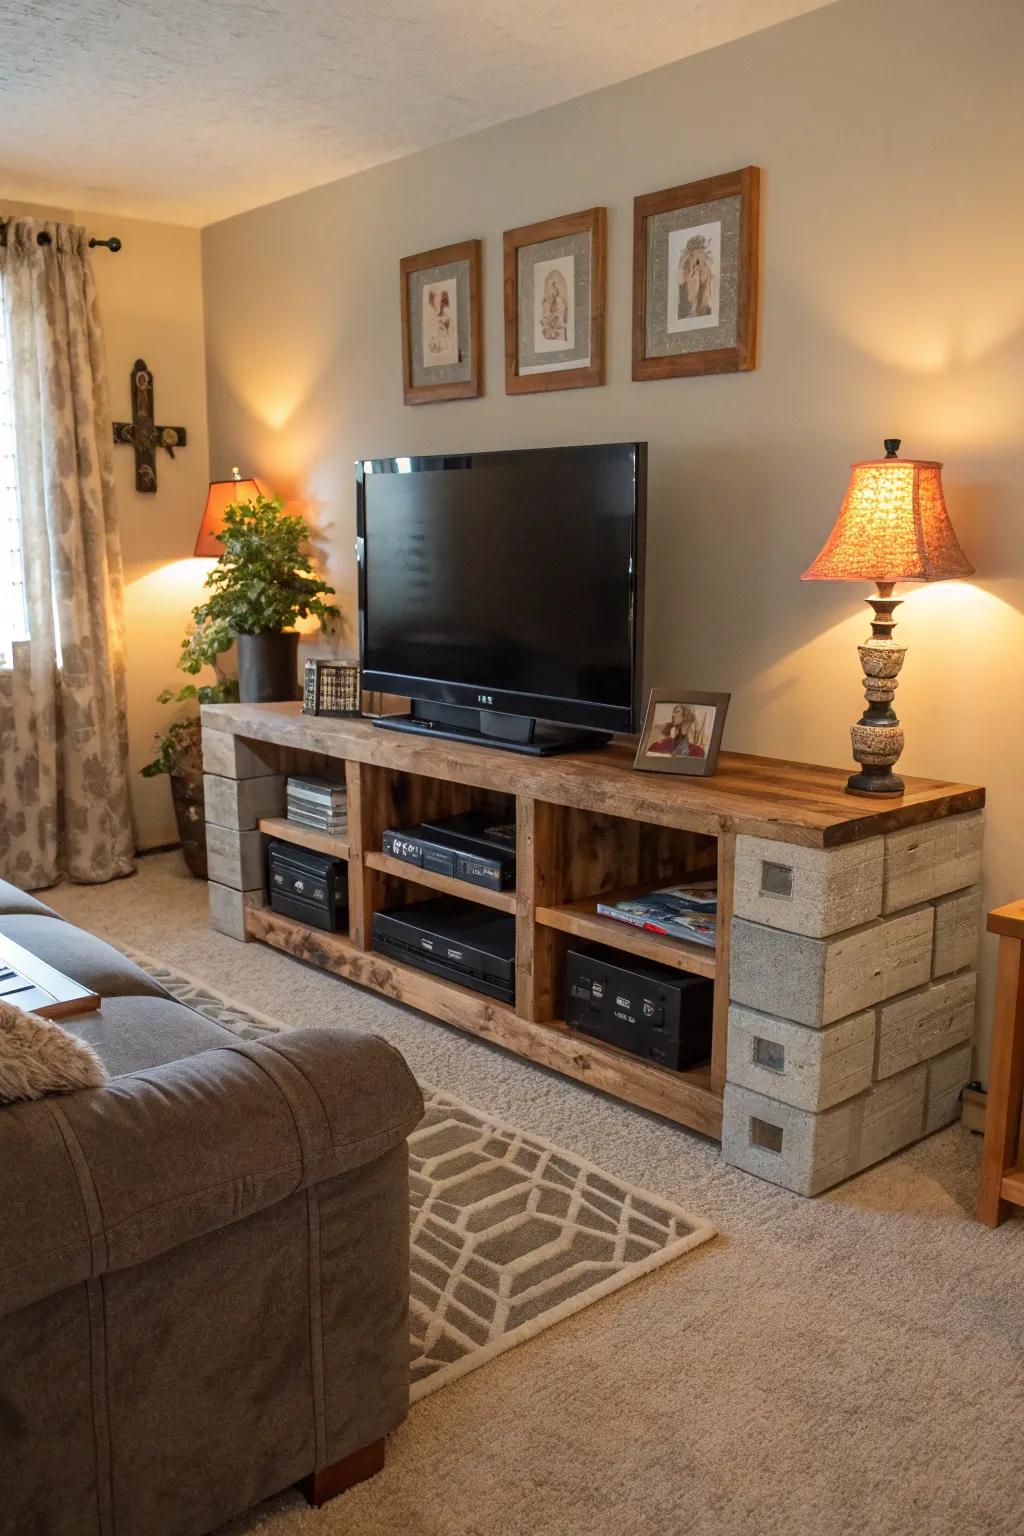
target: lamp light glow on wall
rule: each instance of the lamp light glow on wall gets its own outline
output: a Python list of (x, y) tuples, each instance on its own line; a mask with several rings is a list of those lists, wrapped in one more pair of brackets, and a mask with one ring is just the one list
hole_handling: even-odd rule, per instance
[(899, 439), (886, 439), (886, 458), (851, 464), (851, 478), (840, 512), (827, 542), (801, 580), (875, 581), (877, 596), (866, 599), (873, 611), (872, 635), (859, 649), (868, 708), (851, 730), (853, 756), (861, 769), (847, 780), (849, 793), (897, 795), (904, 791), (904, 782), (892, 771), (904, 748), (904, 734), (892, 704), (907, 649), (893, 641), (894, 611), (902, 602), (891, 595), (898, 581), (930, 582), (968, 576), (974, 571), (959, 543), (946, 510), (939, 462), (898, 459)]
[(258, 479), (241, 479), (238, 467), (232, 467), (232, 479), (210, 483), (207, 499), (194, 550), (194, 556), (217, 559), (223, 552), (223, 546), (218, 536), (223, 526), (224, 509), (232, 503), (253, 501), (260, 496), (269, 497), (270, 493), (266, 486)]

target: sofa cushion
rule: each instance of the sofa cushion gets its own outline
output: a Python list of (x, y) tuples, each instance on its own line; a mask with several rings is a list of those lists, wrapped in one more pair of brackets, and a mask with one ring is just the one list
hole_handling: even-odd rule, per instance
[(381, 1039), (362, 1032), (336, 1028), (301, 1030), (254, 1043), (232, 1038), (232, 1045), (115, 1078), (98, 1090), (0, 1108), (0, 1207), (4, 1220), (0, 1257), (0, 1318), (88, 1278), (133, 1266), (268, 1208), (298, 1191), (374, 1162), (402, 1144), (423, 1114), (422, 1094), (400, 1054)]
[(62, 1020), (64, 1028), (81, 1040), (91, 1045), (112, 1077), (166, 1064), (235, 1042), (237, 1037), (220, 1025), (205, 1018), (185, 1005), (166, 997), (119, 996), (105, 998), (99, 1010)]
[(52, 1093), (64, 1093), (101, 1086), (108, 1078), (104, 1066), (89, 1044), (52, 1021), (0, 999), (0, 1103), (35, 1100)]
[(54, 918), (60, 921), (59, 916), (55, 911), (36, 898), (10, 883), (0, 880), (0, 915), (29, 914)]
[(0, 932), (45, 962), (101, 996), (130, 995), (165, 997), (170, 996), (151, 976), (109, 944), (68, 923), (34, 913), (0, 916)]

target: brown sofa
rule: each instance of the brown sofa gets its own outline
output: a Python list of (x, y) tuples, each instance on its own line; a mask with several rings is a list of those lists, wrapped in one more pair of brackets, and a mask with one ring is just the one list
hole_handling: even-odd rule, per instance
[(66, 1022), (93, 1044), (113, 1076), (105, 1088), (0, 1108), (0, 1536), (201, 1536), (266, 1497), (298, 1481), (316, 1502), (381, 1465), (384, 1436), (405, 1416), (408, 1402), (408, 1135), (422, 1114), (422, 1097), (401, 1056), (379, 1038), (342, 1029), (306, 1030), (248, 1043), (173, 1000), (149, 975), (106, 944), (64, 922), (40, 903), (0, 881), (0, 931), (101, 994), (101, 1010)]

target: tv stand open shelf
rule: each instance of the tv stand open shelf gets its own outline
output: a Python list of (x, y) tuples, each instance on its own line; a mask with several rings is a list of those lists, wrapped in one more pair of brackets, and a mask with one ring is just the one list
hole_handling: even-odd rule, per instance
[[(898, 802), (877, 803), (844, 794), (845, 771), (723, 753), (715, 776), (705, 779), (634, 773), (627, 745), (553, 758), (513, 756), (496, 749), (375, 729), (368, 720), (303, 716), (297, 704), (204, 706), (204, 765), (208, 775), (235, 783), (233, 825), (208, 827), (213, 924), (236, 938), (253, 938), (607, 1093), (715, 1138), (721, 1137), (730, 991), (730, 942), (736, 839), (740, 834), (824, 850), (974, 809), (985, 797), (974, 787), (911, 779)], [(590, 941), (703, 976), (716, 982), (711, 1059), (694, 1071), (675, 1072), (584, 1036), (564, 1023), (565, 956), (572, 944)], [(516, 1007), (511, 1007), (372, 951), (373, 910), (423, 901), (439, 890), (516, 916)], [(493, 892), (401, 863), (380, 851), (383, 829), (479, 807), (516, 818), (518, 883), (515, 892)], [(266, 837), (279, 836), (348, 860), (349, 932), (328, 934), (268, 909), (263, 882), (263, 845)], [(650, 934), (597, 916), (597, 899), (717, 873), (719, 888), (718, 938), (714, 949)], [(285, 775), (290, 771), (328, 772), (346, 779), (349, 822), (347, 838), (328, 837), (265, 814), (276, 794), (283, 813)]]

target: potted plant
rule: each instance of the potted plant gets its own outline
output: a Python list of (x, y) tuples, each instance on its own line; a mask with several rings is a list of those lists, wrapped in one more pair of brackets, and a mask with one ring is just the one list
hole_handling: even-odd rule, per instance
[(176, 821), (186, 864), (191, 874), (205, 880), (207, 876), (203, 772), (199, 704), (232, 702), (238, 699), (238, 681), (222, 669), (219, 658), (232, 643), (224, 628), (212, 625), (196, 625), (189, 628), (183, 641), (178, 666), (185, 674), (198, 675), (203, 666), (211, 665), (217, 678), (212, 684), (187, 684), (177, 690), (169, 688), (158, 695), (158, 702), (168, 704), (191, 704), (193, 708), (170, 723), (166, 730), (156, 736), (157, 750), (154, 759), (140, 771), (144, 777), (154, 777), (165, 773), (169, 775)]
[(213, 626), (225, 644), (238, 641), (239, 698), (246, 703), (298, 698), (297, 657), (298, 634), (289, 626), (313, 613), (323, 626), (340, 611), (323, 599), (335, 590), (316, 576), (304, 549), (309, 532), (301, 515), (285, 514), (282, 499), (259, 496), (248, 502), (227, 505), (220, 537), (225, 549), (204, 583), (212, 595), (192, 613), (198, 625)]

